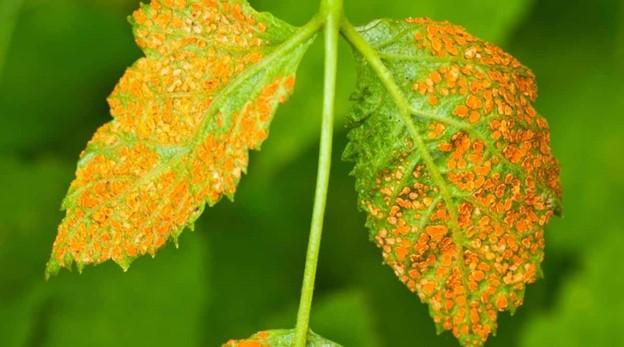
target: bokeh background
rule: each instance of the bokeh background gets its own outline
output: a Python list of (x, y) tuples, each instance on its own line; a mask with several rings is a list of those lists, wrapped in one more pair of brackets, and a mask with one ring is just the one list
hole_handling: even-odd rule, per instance
[[(113, 264), (90, 267), (82, 274), (65, 271), (46, 283), (42, 272), (61, 217), (60, 202), (73, 175), (77, 156), (95, 129), (109, 119), (105, 99), (126, 67), (141, 55), (134, 44), (126, 17), (138, 3), (133, 0), (0, 0), (0, 346), (216, 346), (231, 337), (243, 337), (263, 328), (293, 327), (300, 286), (315, 179), (321, 97), (322, 43), (319, 39), (302, 63), (295, 95), (277, 114), (270, 137), (260, 152), (253, 153), (249, 172), (240, 185), (235, 204), (225, 200), (202, 215), (195, 232), (184, 232), (178, 250), (171, 243), (154, 258), (138, 259), (126, 274)], [(487, 346), (624, 346), (624, 0), (567, 1), (563, 0), (346, 0), (346, 13), (359, 25), (378, 17), (428, 16), (461, 24), (479, 36), (499, 44), (535, 71), (541, 89), (537, 105), (552, 125), (552, 146), (561, 163), (564, 192), (564, 217), (552, 219), (546, 230), (545, 278), (527, 289), (525, 305), (512, 317), (502, 313), (498, 335), (490, 339)], [(349, 347), (457, 346), (449, 332), (437, 337), (426, 307), (396, 280), (390, 270), (381, 264), (381, 254), (368, 239), (363, 213), (357, 211), (350, 164), (339, 161), (345, 142), (345, 128), (339, 123), (312, 327), (319, 333)], [(294, 24), (303, 24), (317, 8), (316, 1), (251, 0), (257, 9), (271, 11)], [(342, 45), (337, 105), (340, 123), (349, 109), (348, 96), (355, 83), (354, 69), (349, 47)]]

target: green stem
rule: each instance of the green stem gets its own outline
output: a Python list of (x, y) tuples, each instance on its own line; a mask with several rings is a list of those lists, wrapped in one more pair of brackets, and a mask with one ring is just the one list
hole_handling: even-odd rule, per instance
[(295, 332), (294, 347), (306, 347), (315, 281), (318, 263), (319, 252), (322, 234), (331, 165), (332, 146), (334, 117), (334, 106), (337, 66), (339, 29), (342, 18), (342, 0), (322, 0), (320, 12), (326, 19), (325, 24), (325, 61), (323, 109), (318, 169), (314, 205), (304, 272), (300, 301)]

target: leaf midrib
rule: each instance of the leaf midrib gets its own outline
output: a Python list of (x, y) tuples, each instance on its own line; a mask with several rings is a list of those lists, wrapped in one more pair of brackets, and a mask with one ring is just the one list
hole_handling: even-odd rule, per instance
[[(450, 225), (451, 227), (453, 240), (458, 249), (458, 255), (456, 259), (456, 265), (460, 268), (462, 282), (463, 286), (468, 290), (467, 275), (464, 258), (464, 236), (459, 228), (457, 211), (457, 207), (452, 200), (447, 183), (440, 173), (429, 151), (426, 146), (417, 126), (412, 119), (412, 107), (408, 102), (402, 91), (398, 86), (392, 74), (385, 65), (377, 53), (349, 22), (344, 20), (340, 30), (347, 38), (352, 45), (362, 54), (377, 76), (386, 90), (390, 93), (395, 104), (399, 110), (400, 115), (415, 143), (435, 184), (440, 190), (440, 194), (446, 205), (451, 217)], [(468, 300), (466, 300), (465, 307), (468, 313)]]

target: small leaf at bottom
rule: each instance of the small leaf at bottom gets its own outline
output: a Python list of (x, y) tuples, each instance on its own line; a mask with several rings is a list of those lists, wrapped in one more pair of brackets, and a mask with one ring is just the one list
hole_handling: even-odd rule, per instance
[[(294, 330), (269, 330), (267, 331), (261, 331), (246, 339), (240, 340), (231, 340), (221, 346), (223, 347), (292, 347), (295, 334)], [(341, 347), (341, 346), (322, 337), (311, 331), (308, 332), (307, 347)]]

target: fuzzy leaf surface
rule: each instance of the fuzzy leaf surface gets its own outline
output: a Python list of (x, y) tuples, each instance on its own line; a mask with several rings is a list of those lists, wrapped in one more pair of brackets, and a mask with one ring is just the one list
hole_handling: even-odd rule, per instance
[(439, 331), (450, 330), (464, 346), (481, 346), (496, 329), (497, 312), (509, 310), (513, 312), (522, 303), (526, 284), (534, 282), (541, 274), (540, 265), (543, 258), (544, 225), (560, 208), (559, 167), (550, 150), (550, 135), (547, 121), (537, 113), (533, 105), (537, 94), (533, 73), (502, 50), (467, 33), (459, 26), (427, 19), (408, 19), (403, 21), (379, 20), (357, 29), (364, 39), (375, 51), (389, 72), (409, 110), (403, 111), (366, 59), (356, 52), (358, 63), (358, 81), (354, 107), (349, 119), (349, 142), (343, 157), (356, 163), (353, 171), (361, 208), (367, 212), (367, 224), (371, 237), (382, 250), (384, 260), (407, 287), (429, 306), (431, 315)]
[[(268, 331), (261, 331), (246, 339), (238, 340), (231, 340), (221, 346), (223, 347), (292, 347), (295, 335), (294, 330), (270, 330)], [(311, 331), (308, 333), (307, 347), (340, 347), (342, 346), (326, 339)]]
[(232, 198), (241, 175), (246, 171), (249, 149), (258, 149), (267, 136), (270, 123), (278, 104), (286, 100), (293, 88), (296, 69), (312, 38), (269, 14), (256, 12), (243, 0), (154, 0), (135, 11), (131, 18), (136, 41), (146, 55), (126, 71), (108, 100), (113, 120), (99, 128), (81, 155), (75, 178), (63, 203), (67, 215), (59, 227), (47, 270), (49, 274), (76, 263), (80, 269), (86, 264), (113, 260), (126, 269), (135, 257), (148, 253), (153, 254), (169, 239), (176, 239), (186, 226), (191, 226), (201, 213), (206, 203), (213, 205), (224, 195)]

